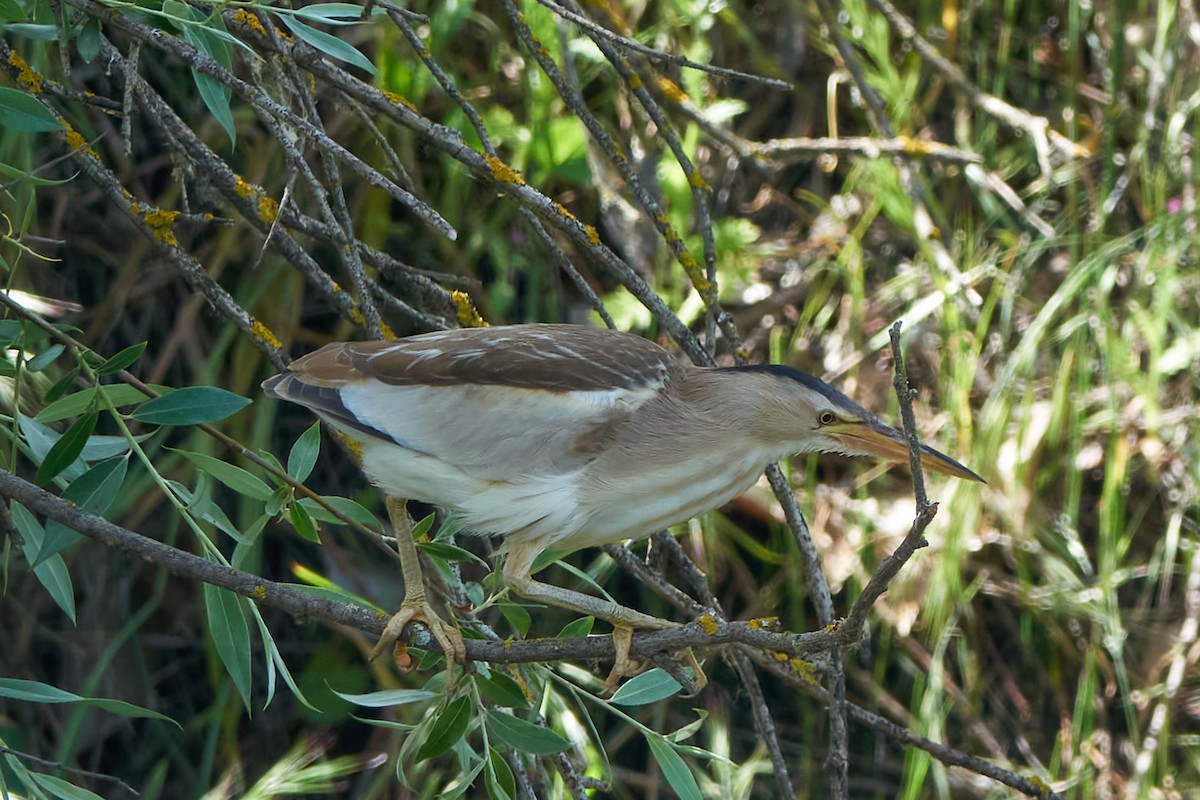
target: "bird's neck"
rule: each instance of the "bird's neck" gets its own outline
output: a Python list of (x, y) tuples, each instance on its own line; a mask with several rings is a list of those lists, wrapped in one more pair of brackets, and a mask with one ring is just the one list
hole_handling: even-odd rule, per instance
[(778, 406), (773, 401), (773, 377), (751, 370), (693, 368), (686, 369), (679, 377), (678, 394), (692, 425), (708, 425), (714, 430), (774, 459), (796, 452), (795, 444), (780, 437), (781, 423)]

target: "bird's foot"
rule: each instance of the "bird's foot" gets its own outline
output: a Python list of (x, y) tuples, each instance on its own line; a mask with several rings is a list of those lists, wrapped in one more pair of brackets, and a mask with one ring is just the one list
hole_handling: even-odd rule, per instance
[(615, 625), (612, 636), (615, 652), (614, 664), (605, 682), (601, 696), (606, 697), (611, 696), (622, 680), (639, 674), (646, 669), (645, 663), (634, 661), (630, 656), (630, 652), (634, 627)]
[(463, 663), (466, 659), (465, 643), (460, 631), (452, 624), (445, 622), (435, 611), (423, 595), (412, 597), (406, 597), (399, 611), (391, 617), (370, 656), (370, 660), (375, 660), (390, 646), (394, 646), (394, 659), (400, 668), (407, 668), (407, 653), (403, 650), (404, 644), (398, 641), (406, 625), (412, 622), (419, 622), (427, 628), (441, 647), (446, 660), (448, 673), (454, 663)]

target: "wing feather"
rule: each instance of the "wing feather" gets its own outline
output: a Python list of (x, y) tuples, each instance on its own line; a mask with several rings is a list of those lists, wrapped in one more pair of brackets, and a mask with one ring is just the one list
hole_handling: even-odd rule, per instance
[(439, 332), (394, 341), (331, 344), (294, 362), (287, 372), (263, 384), (268, 393), (307, 407), (332, 422), (437, 459), (483, 481), (511, 481), (530, 476), (562, 475), (578, 470), (591, 461), (635, 409), (657, 396), (675, 368), (671, 355), (653, 343), (633, 335), (569, 325), (527, 325)]

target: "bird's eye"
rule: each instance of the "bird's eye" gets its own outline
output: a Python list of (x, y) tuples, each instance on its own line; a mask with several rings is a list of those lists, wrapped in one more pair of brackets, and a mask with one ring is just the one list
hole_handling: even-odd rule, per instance
[(825, 411), (819, 414), (819, 423), (824, 426), (826, 425), (830, 425), (837, 421), (837, 417), (830, 411)]

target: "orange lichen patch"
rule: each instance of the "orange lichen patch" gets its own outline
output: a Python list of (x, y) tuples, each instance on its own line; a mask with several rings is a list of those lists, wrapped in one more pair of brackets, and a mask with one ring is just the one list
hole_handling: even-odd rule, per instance
[(497, 157), (490, 154), (484, 154), (483, 156), (490, 169), (493, 179), (501, 183), (516, 185), (520, 186), (525, 185), (525, 181), (518, 172)]
[(181, 212), (177, 211), (152, 210), (142, 211), (140, 205), (134, 205), (134, 213), (140, 213), (142, 219), (149, 228), (152, 235), (155, 239), (165, 244), (174, 245), (178, 243), (173, 228)]
[(835, 621), (826, 626), (823, 630), (827, 633), (834, 633), (840, 628), (841, 624), (841, 620), (835, 620)]
[(266, 30), (257, 16), (242, 7), (234, 13), (234, 21), (251, 29), (256, 33), (264, 37), (268, 35)]
[(395, 331), (385, 322), (380, 321), (381, 334), (384, 339), (391, 340), (397, 338)]
[(240, 197), (247, 198), (256, 193), (257, 189), (251, 184), (239, 175), (235, 177), (235, 186), (234, 184), (235, 193)]
[[(527, 701), (534, 703), (537, 699), (528, 683), (525, 679), (520, 670), (514, 668), (510, 666), (507, 673), (517, 684)], [(510, 640), (506, 640), (505, 645), (507, 649)]]
[(1037, 775), (1025, 776), (1037, 789), (1042, 795), (1047, 796), (1053, 792), (1053, 787), (1048, 784)]
[(819, 675), (815, 665), (811, 662), (805, 660), (798, 657), (793, 657), (787, 660), (789, 667), (803, 680), (808, 684), (812, 686), (819, 686)]
[(267, 326), (257, 319), (252, 318), (251, 325), (251, 334), (275, 348), (282, 348), (283, 344), (273, 333)]
[(7, 61), (16, 73), (16, 79), (19, 84), (38, 94), (43, 91), (43, 80), (16, 51), (10, 51)]
[(589, 224), (584, 225), (585, 232), (589, 242), (593, 245), (599, 245), (601, 240), (597, 229), (593, 226)]
[(275, 221), (279, 213), (279, 205), (277, 201), (267, 195), (263, 195), (259, 197), (257, 204), (259, 220), (265, 223), (271, 223)]
[(759, 617), (748, 620), (747, 625), (750, 627), (765, 630), (773, 630), (779, 627), (779, 618), (772, 616), (770, 617)]
[(714, 300), (715, 285), (706, 277), (693, 256), (685, 250), (677, 256), (680, 262), (696, 290), (707, 303)]
[(253, 589), (253, 594), (256, 600), (260, 601), (260, 602), (265, 600), (267, 596), (267, 590), (265, 586), (261, 585), (256, 585)]
[(72, 150), (79, 150), (98, 159), (98, 155), (91, 147), (85, 138), (76, 130), (68, 124), (64, 118), (60, 117), (59, 120), (65, 130), (64, 135), (66, 143)]
[(392, 103), (403, 107), (416, 113), (418, 110), (415, 105), (398, 93), (385, 89), (380, 89), (381, 93)]
[(553, 205), (556, 211), (565, 217), (573, 221), (577, 221), (577, 219), (565, 206), (558, 202), (554, 202)]
[(694, 188), (704, 192), (707, 192), (711, 190), (711, 186), (704, 180), (698, 170), (694, 170), (688, 177), (689, 184)]
[(719, 625), (713, 616), (709, 614), (705, 614), (698, 618), (697, 622), (701, 629), (709, 636), (716, 634), (719, 629)]
[(631, 89), (636, 90), (642, 88), (644, 84), (640, 77), (636, 74), (631, 74), (628, 80), (628, 85)]
[(456, 290), (451, 293), (452, 301), (455, 306), (457, 320), (462, 327), (489, 327), (489, 323), (484, 320), (475, 307), (467, 293), (461, 290)]
[(675, 83), (668, 78), (664, 77), (659, 77), (658, 82), (658, 88), (669, 99), (677, 103), (683, 103), (689, 101), (688, 95)]

